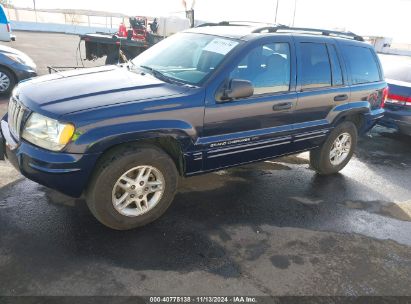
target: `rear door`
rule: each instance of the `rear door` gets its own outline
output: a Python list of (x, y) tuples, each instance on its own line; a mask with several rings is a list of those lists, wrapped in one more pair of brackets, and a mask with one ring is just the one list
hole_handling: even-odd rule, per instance
[(325, 138), (330, 129), (329, 113), (337, 106), (349, 102), (350, 98), (350, 88), (348, 82), (346, 70), (337, 46), (334, 40), (320, 37), (295, 37), (296, 45), (298, 68), (297, 80), (298, 102), (295, 111), (296, 123), (294, 127), (295, 131), (295, 141), (300, 149), (305, 149), (319, 145)]
[(216, 84), (219, 88), (226, 81), (232, 79), (250, 80), (254, 87), (254, 95), (250, 97), (228, 101), (217, 100), (213, 87), (208, 93), (205, 111), (203, 136), (199, 141), (206, 153), (204, 167), (206, 171), (262, 159), (286, 153), (292, 149), (291, 144), (292, 125), (295, 121), (293, 114), (297, 99), (295, 88), (295, 50), (291, 37), (273, 37), (266, 37), (244, 49), (227, 71)]

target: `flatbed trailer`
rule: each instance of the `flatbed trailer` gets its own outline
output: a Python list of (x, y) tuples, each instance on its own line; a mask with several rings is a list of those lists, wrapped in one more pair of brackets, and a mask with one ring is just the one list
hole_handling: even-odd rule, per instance
[(115, 64), (129, 60), (135, 57), (156, 43), (163, 39), (163, 37), (157, 35), (149, 34), (146, 40), (139, 40), (129, 39), (125, 37), (120, 37), (114, 34), (104, 33), (94, 33), (88, 34), (80, 35), (80, 41), (85, 41), (86, 57), (87, 60), (95, 60), (104, 56), (106, 56), (106, 64)]

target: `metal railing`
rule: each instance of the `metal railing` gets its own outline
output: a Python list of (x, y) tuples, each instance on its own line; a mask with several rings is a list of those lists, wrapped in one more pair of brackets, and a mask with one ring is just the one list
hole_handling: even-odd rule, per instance
[(127, 17), (114, 16), (108, 15), (78, 14), (70, 12), (53, 12), (38, 10), (15, 8), (6, 8), (6, 14), (11, 21), (17, 21), (41, 23), (49, 23), (69, 25), (106, 28), (117, 29), (120, 24), (126, 22)]

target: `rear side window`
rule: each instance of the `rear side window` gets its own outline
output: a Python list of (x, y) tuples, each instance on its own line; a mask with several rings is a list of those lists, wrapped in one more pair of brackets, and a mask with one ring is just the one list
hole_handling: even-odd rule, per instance
[(301, 43), (301, 61), (302, 67), (301, 84), (303, 90), (316, 88), (329, 87), (332, 85), (332, 76), (330, 63), (328, 54), (326, 44), (314, 43)]
[(371, 49), (365, 47), (353, 46), (343, 46), (346, 59), (351, 71), (352, 83), (355, 84), (360, 84), (380, 81), (381, 79), (377, 62), (373, 53)]

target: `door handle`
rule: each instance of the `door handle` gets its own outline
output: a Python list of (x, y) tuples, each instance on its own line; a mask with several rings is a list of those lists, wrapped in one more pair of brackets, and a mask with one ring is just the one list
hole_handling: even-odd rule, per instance
[(348, 99), (348, 95), (346, 94), (341, 94), (343, 95), (338, 95), (334, 97), (334, 101), (344, 101)]
[(283, 102), (285, 103), (280, 103), (273, 106), (273, 111), (277, 111), (288, 110), (292, 108), (293, 104), (292, 102)]

